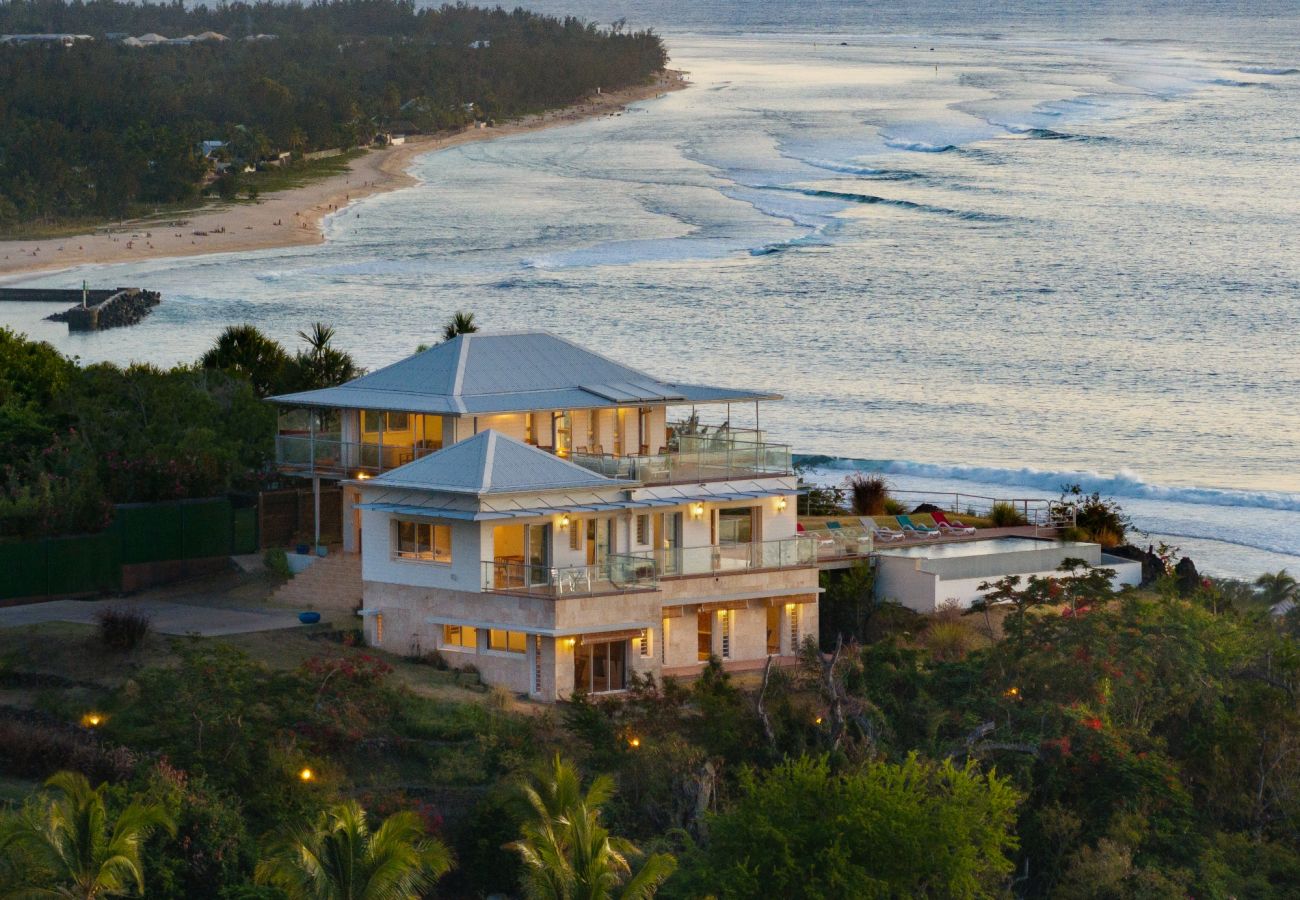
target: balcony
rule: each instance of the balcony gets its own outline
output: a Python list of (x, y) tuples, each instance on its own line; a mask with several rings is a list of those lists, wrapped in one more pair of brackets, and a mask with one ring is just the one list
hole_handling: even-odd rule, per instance
[(753, 570), (811, 567), (817, 564), (816, 542), (810, 538), (797, 537), (782, 540), (716, 545), (692, 548), (680, 548), (656, 551), (651, 555), (660, 574), (664, 577), (685, 577), (705, 575), (737, 574)]
[(435, 451), (436, 447), (385, 445), (375, 443), (351, 442), (329, 437), (281, 434), (276, 436), (276, 463), (281, 470), (303, 474), (314, 474), (330, 476), (346, 476), (359, 470), (376, 474), (398, 467)]
[(531, 564), (514, 559), (500, 558), (482, 562), (482, 592), (497, 593), (555, 598), (629, 593), (657, 590), (658, 574), (654, 561), (646, 557), (614, 555), (597, 565), (555, 567)]
[(680, 436), (677, 450), (653, 455), (616, 456), (604, 454), (573, 453), (570, 458), (575, 463), (607, 477), (632, 480), (648, 485), (660, 485), (735, 480), (759, 477), (792, 475), (792, 453), (789, 445), (728, 439), (724, 440), (697, 439), (692, 436)]

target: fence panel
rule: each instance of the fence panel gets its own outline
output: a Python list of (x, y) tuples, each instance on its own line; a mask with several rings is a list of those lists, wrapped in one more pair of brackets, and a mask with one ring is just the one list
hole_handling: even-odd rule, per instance
[(126, 564), (182, 559), (184, 548), (182, 511), (179, 503), (165, 503), (120, 505), (115, 508), (113, 527), (121, 537), (121, 563)]
[(231, 553), (232, 527), (231, 505), (226, 498), (216, 498), (210, 500), (188, 501), (181, 503), (183, 538), (183, 559), (194, 559), (227, 556)]
[(109, 530), (95, 534), (50, 539), (46, 540), (48, 557), (46, 590), (42, 593), (50, 595), (89, 593), (113, 589), (118, 586), (120, 577), (119, 538)]
[(31, 541), (29, 542), (0, 544), (0, 599), (10, 599), (45, 594), (47, 559), (45, 541)]
[(257, 508), (252, 506), (232, 509), (232, 539), (231, 554), (249, 554), (257, 552), (259, 548)]

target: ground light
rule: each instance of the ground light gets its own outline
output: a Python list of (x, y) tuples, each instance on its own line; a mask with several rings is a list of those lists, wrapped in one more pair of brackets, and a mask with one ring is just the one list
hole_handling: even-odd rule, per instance
[(305, 783), (309, 783), (315, 779), (315, 773), (309, 767), (305, 767), (297, 774), (300, 780)]
[(107, 717), (101, 713), (92, 711), (85, 714), (81, 717), (81, 724), (83, 727), (94, 728), (98, 727), (105, 723)]

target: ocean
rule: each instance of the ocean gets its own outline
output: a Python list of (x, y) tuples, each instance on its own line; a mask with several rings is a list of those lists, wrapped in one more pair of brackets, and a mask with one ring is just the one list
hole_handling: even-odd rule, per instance
[(366, 367), (385, 365), (432, 339), (453, 310), (472, 310), (486, 328), (547, 328), (664, 377), (776, 389), (787, 398), (762, 410), (764, 429), (802, 452), (836, 458), (814, 474), (829, 482), (857, 469), (884, 470), (898, 489), (1008, 496), (1055, 496), (1067, 482), (1117, 498), (1145, 533), (1137, 541), (1178, 544), (1208, 573), (1245, 578), (1300, 563), (1300, 6), (1293, 3), (1033, 3), (952, 5), (933, 2), (531, 2), (532, 8), (659, 30), (693, 87), (600, 120), (422, 156), (415, 164), (418, 186), (359, 202), (326, 220), (327, 243), (314, 247), (76, 270), (28, 280), (29, 285), (136, 284), (163, 292), (164, 302), (140, 327), (72, 336), (33, 307), (0, 309), (0, 319), (85, 360), (170, 362), (195, 359), (228, 323), (251, 322), (291, 345), (298, 329), (323, 319)]

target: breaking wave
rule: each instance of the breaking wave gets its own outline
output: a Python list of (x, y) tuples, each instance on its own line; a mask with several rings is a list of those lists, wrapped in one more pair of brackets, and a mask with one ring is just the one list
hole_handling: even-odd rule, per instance
[(917, 141), (906, 141), (886, 138), (885, 143), (890, 148), (912, 152), (933, 153), (943, 153), (959, 149), (957, 145), (948, 143), (944, 144), (934, 144)]
[(925, 478), (948, 479), (1011, 487), (1026, 487), (1055, 494), (1066, 484), (1078, 484), (1086, 492), (1098, 491), (1107, 496), (1225, 507), (1245, 507), (1293, 512), (1300, 511), (1300, 493), (1161, 485), (1148, 482), (1135, 473), (1127, 471), (1109, 474), (1078, 470), (1047, 471), (1027, 467), (1009, 468), (921, 463), (903, 460), (872, 460), (827, 456), (800, 456), (799, 462), (819, 468), (848, 471), (873, 471)]
[(1241, 67), (1237, 70), (1247, 74), (1272, 75), (1279, 76), (1300, 74), (1300, 68), (1278, 67), (1245, 66)]
[(977, 211), (960, 210), (907, 200), (883, 197), (875, 195), (837, 191), (826, 189), (786, 187), (780, 186), (765, 186), (764, 189), (797, 193), (806, 196), (852, 203), (889, 206), (948, 216), (969, 221), (1000, 222), (1011, 221), (1008, 217), (997, 214)]

